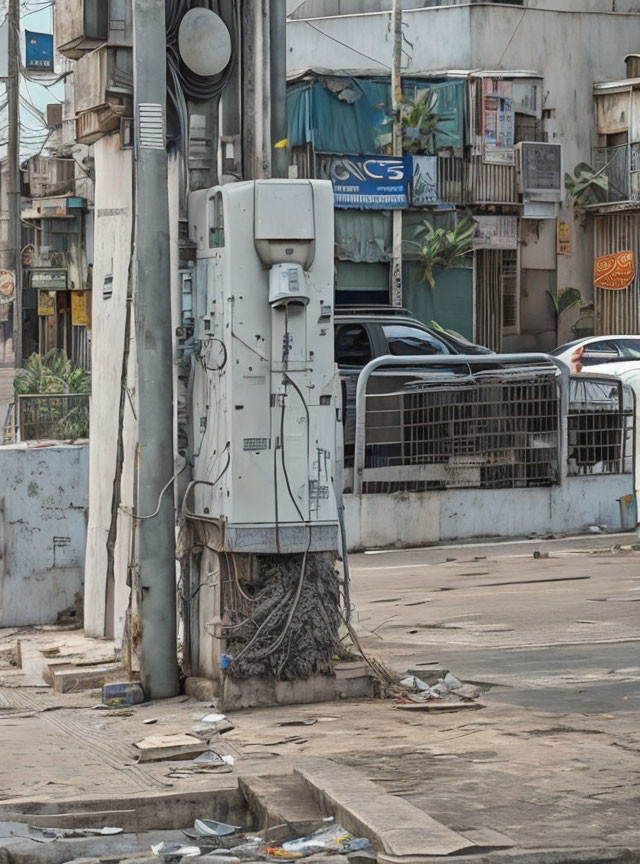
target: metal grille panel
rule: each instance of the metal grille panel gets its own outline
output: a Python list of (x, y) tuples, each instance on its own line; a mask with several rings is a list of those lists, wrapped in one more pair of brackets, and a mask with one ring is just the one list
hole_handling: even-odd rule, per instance
[(384, 394), (367, 395), (364, 492), (420, 491), (449, 488), (510, 488), (551, 485), (559, 482), (558, 464), (559, 442), (559, 385), (554, 371), (514, 375), (502, 370), (497, 373), (480, 373), (460, 380), (422, 380)]

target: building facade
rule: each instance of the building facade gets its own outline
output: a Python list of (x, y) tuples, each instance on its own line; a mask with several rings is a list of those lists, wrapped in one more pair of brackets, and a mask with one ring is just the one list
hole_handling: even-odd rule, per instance
[[(425, 88), (439, 93), (434, 110), (451, 136), (437, 134), (429, 150), (414, 155), (407, 205), (403, 209), (405, 247), (403, 302), (427, 324), (432, 320), (497, 350), (545, 350), (593, 328), (593, 223), (576, 210), (564, 189), (564, 173), (590, 161), (598, 141), (594, 124), (593, 86), (596, 82), (621, 76), (627, 48), (633, 50), (639, 17), (636, 2), (616, 3), (614, 9), (586, 0), (541, 0), (527, 4), (439, 2), (405, 10), (403, 17), (403, 85), (405, 97), (415, 100)], [(389, 124), (389, 98), (362, 108), (372, 81), (388, 83), (392, 56), (389, 3), (377, 2), (308, 2), (290, 5), (288, 63), (290, 78), (290, 134), (297, 174), (322, 170), (342, 157), (383, 156), (389, 151), (378, 127), (383, 114)], [(355, 249), (339, 244), (336, 251), (337, 299), (353, 303), (359, 292), (365, 302), (388, 302), (389, 211), (377, 210), (375, 229), (369, 211), (355, 210), (336, 215), (336, 234), (371, 239)], [(435, 285), (426, 283), (410, 249), (418, 225), (450, 226), (469, 213), (480, 225), (473, 252), (460, 266), (434, 272)], [(432, 156), (435, 201), (427, 206), (416, 206), (414, 177), (424, 155)], [(359, 143), (375, 141), (379, 149), (366, 153), (344, 137), (344, 117), (350, 111), (352, 124), (361, 130)], [(565, 289), (577, 289), (582, 300), (569, 311), (558, 315), (558, 303)], [(303, 84), (311, 88), (310, 106), (297, 113), (297, 91)], [(334, 102), (327, 123), (322, 111), (331, 97)], [(342, 85), (341, 80), (351, 82), (356, 98)], [(369, 229), (359, 227), (369, 219)]]

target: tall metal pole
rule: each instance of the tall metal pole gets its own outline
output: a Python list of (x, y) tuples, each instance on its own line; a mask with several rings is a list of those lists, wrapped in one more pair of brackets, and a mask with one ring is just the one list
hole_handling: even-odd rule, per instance
[(149, 698), (168, 698), (179, 693), (176, 638), (176, 591), (175, 524), (173, 485), (174, 466), (172, 387), (173, 380), (169, 240), (168, 178), (166, 143), (166, 55), (165, 0), (133, 0), (135, 126), (136, 130), (135, 249), (131, 252), (136, 256), (135, 323), (138, 381), (138, 430), (140, 447), (137, 508), (138, 522), (138, 565), (137, 570), (142, 633), (140, 659), (142, 683)]
[(270, 58), (271, 120), (271, 176), (275, 178), (286, 178), (288, 174), (288, 154), (286, 142), (288, 138), (286, 96), (286, 67), (287, 57), (286, 34), (286, 0), (271, 0), (269, 8)]
[(15, 356), (15, 367), (22, 366), (22, 295), (21, 226), (20, 165), (20, 127), (19, 104), (20, 68), (20, 0), (9, 0), (8, 17), (8, 76), (7, 87), (9, 132), (8, 149), (8, 205), (9, 209), (8, 246), (15, 276), (14, 320), (13, 325), (13, 344)]
[[(402, 51), (402, 10), (400, 0), (393, 0), (392, 12), (393, 56), (391, 81), (393, 121), (392, 142), (393, 156), (403, 156), (402, 135), (402, 129), (400, 119), (400, 110), (402, 99), (401, 65)], [(391, 302), (393, 306), (403, 306), (402, 261), (402, 210), (393, 210), (392, 239)]]

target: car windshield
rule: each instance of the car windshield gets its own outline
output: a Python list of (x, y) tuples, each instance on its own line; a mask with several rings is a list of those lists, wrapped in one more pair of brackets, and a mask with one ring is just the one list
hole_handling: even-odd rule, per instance
[(383, 325), (383, 331), (387, 340), (390, 354), (398, 356), (427, 355), (441, 354), (448, 355), (453, 353), (450, 347), (443, 341), (434, 335), (413, 326), (401, 324)]

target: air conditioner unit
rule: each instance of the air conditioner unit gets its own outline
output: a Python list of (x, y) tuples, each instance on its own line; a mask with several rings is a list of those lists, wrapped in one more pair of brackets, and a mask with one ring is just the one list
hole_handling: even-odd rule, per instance
[(78, 60), (85, 52), (93, 50), (108, 39), (109, 21), (109, 3), (105, 0), (57, 0), (55, 7), (55, 39), (57, 48), (60, 53), (68, 58)]
[(525, 202), (561, 202), (564, 196), (562, 144), (539, 142), (521, 142), (516, 145), (518, 182), (520, 192)]
[(133, 82), (132, 49), (125, 46), (104, 45), (78, 60), (75, 77), (76, 121), (76, 140), (81, 143), (90, 144), (106, 134), (120, 129), (121, 117), (131, 117), (133, 112)]

